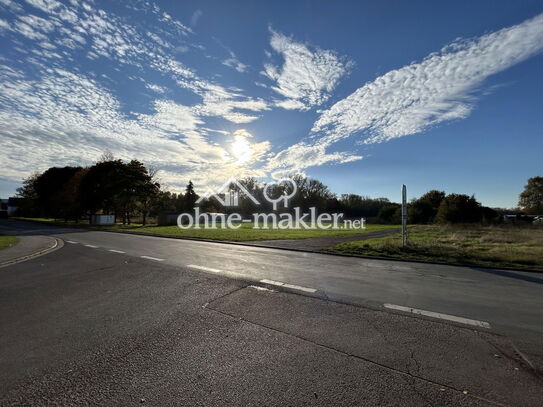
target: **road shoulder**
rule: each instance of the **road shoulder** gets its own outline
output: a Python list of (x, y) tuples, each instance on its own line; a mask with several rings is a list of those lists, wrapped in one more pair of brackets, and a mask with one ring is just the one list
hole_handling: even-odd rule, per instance
[(11, 265), (43, 255), (60, 248), (63, 246), (63, 240), (49, 236), (45, 236), (37, 235), (35, 236), (17, 236), (19, 241), (15, 245), (0, 251), (0, 267)]

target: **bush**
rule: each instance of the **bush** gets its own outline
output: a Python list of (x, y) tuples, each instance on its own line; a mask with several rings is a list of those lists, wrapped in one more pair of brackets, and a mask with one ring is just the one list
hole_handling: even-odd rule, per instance
[(401, 205), (392, 203), (384, 206), (380, 210), (378, 215), (379, 219), (387, 223), (397, 224), (401, 222)]
[(482, 219), (482, 212), (480, 203), (472, 196), (461, 194), (448, 194), (443, 200), (440, 205), (437, 213), (436, 220), (439, 223), (467, 223), (480, 222)]

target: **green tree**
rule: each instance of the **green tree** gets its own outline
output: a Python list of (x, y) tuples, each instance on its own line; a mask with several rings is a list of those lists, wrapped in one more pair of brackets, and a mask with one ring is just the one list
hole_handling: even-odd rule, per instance
[(195, 193), (194, 189), (194, 185), (190, 179), (189, 182), (186, 187), (184, 196), (184, 200), (185, 210), (190, 211), (194, 210), (195, 203), (199, 196)]
[(119, 213), (120, 207), (117, 201), (117, 194), (122, 188), (124, 163), (120, 160), (115, 160), (111, 161), (102, 161), (97, 163), (90, 167), (86, 174), (81, 178), (80, 191), (83, 208), (89, 212), (89, 215), (95, 214), (101, 211), (107, 215), (113, 210), (117, 216)]
[(379, 216), (380, 210), (386, 206), (391, 205), (390, 201), (386, 198), (372, 198), (355, 194), (342, 194), (339, 200), (339, 210), (343, 212), (348, 217), (375, 217)]
[(82, 179), (88, 170), (88, 168), (82, 168), (73, 175), (68, 182), (65, 183), (63, 188), (59, 195), (60, 201), (63, 208), (63, 213), (65, 220), (74, 219), (77, 223), (84, 213), (84, 209), (81, 198), (81, 192), (80, 188)]
[(434, 219), (436, 215), (437, 211), (428, 200), (417, 199), (410, 203), (408, 210), (408, 217), (409, 223), (420, 224), (424, 224), (431, 223)]
[(539, 176), (529, 178), (523, 192), (519, 195), (519, 205), (523, 211), (529, 214), (543, 214), (543, 177)]
[(123, 223), (131, 224), (131, 216), (137, 211), (141, 213), (142, 217), (142, 221), (145, 225), (152, 197), (159, 191), (159, 183), (153, 182), (152, 178), (144, 164), (137, 160), (132, 160), (127, 163), (122, 163), (118, 175), (120, 182), (117, 186), (117, 190), (113, 192), (113, 198), (117, 211), (121, 213)]
[(420, 197), (419, 200), (426, 201), (430, 203), (433, 208), (437, 211), (441, 203), (442, 202), (446, 195), (444, 191), (434, 190), (430, 190)]
[(48, 169), (36, 178), (33, 184), (33, 188), (35, 192), (37, 201), (41, 211), (44, 216), (59, 217), (67, 217), (69, 210), (66, 206), (64, 200), (66, 192), (64, 187), (76, 173), (82, 169), (81, 167), (67, 167), (52, 167)]
[(441, 203), (438, 211), (436, 220), (440, 223), (472, 223), (481, 221), (482, 217), (481, 205), (474, 197), (462, 194), (450, 194), (445, 197)]
[(31, 175), (23, 180), (21, 187), (17, 188), (16, 193), (16, 197), (23, 198), (18, 205), (17, 212), (18, 216), (40, 216), (41, 212), (37, 203), (37, 194), (35, 189), (35, 185), (36, 181), (40, 175), (40, 172), (36, 172)]
[[(295, 195), (291, 200), (288, 207), (300, 207), (305, 211), (311, 207), (315, 207), (320, 211), (326, 210), (328, 202), (336, 197), (335, 196), (324, 183), (316, 179), (308, 178), (302, 175), (297, 174), (290, 178), (297, 184), (297, 191)], [(286, 190), (287, 194), (291, 194), (291, 190)], [(288, 183), (285, 188), (289, 188)]]
[(409, 221), (411, 223), (430, 223), (434, 222), (440, 205), (445, 197), (445, 191), (430, 190), (419, 198), (411, 202), (408, 209)]
[(401, 205), (394, 203), (389, 203), (381, 208), (378, 215), (379, 219), (385, 222), (395, 224), (400, 223), (401, 219)]
[[(258, 202), (263, 202), (262, 186), (258, 183), (256, 179), (251, 177), (248, 177), (244, 179), (238, 181)], [(250, 198), (247, 197), (241, 192), (237, 190), (240, 189), (234, 186), (234, 190), (238, 191), (239, 195), (239, 206), (238, 211), (243, 215), (249, 215), (256, 212), (259, 206), (253, 202)]]
[(142, 163), (136, 160), (133, 160), (125, 165), (125, 184), (127, 187), (127, 202), (128, 206), (127, 217), (128, 223), (130, 223), (130, 215), (135, 208), (138, 208), (142, 218), (142, 223), (144, 226), (147, 222), (147, 218), (151, 205), (153, 199), (160, 190), (160, 184), (154, 180), (155, 171), (150, 172)]

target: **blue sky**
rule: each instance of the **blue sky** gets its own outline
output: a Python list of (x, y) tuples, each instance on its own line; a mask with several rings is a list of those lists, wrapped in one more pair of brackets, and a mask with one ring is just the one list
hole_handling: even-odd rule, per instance
[(324, 181), (335, 193), (356, 193), (399, 200), (401, 184), (407, 184), (411, 198), (433, 188), (474, 195), (487, 206), (513, 207), (528, 177), (542, 175), (543, 127), (543, 3), (539, 1), (383, 1), (379, 2), (241, 1), (178, 1), (0, 0), (0, 141), (0, 196), (12, 195), (23, 177), (51, 166), (92, 164), (106, 150), (123, 159), (136, 158), (158, 169), (161, 182), (171, 190), (181, 190), (190, 178), (201, 192), (231, 177), (253, 176), (265, 181), (299, 171)]

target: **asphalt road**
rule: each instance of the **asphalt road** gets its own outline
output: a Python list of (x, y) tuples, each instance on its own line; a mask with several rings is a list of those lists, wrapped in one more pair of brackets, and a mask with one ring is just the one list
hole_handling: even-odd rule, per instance
[(66, 228), (59, 228), (27, 222), (11, 222), (9, 227), (18, 229), (19, 233), (48, 234), (61, 238), (69, 245), (80, 245), (91, 251), (93, 256), (99, 256), (105, 251), (118, 251), (125, 254), (180, 267), (187, 267), (231, 277), (257, 281), (268, 280), (290, 284), (316, 290), (315, 294), (331, 300), (381, 308), (386, 304), (393, 306), (407, 307), (464, 318), (489, 324), (494, 331), (537, 344), (543, 343), (543, 274), (497, 270), (472, 267), (445, 266), (410, 262), (386, 261), (337, 256), (228, 244), (154, 237)]
[[(0, 405), (329, 405), (408, 406), (435, 405), (539, 405), (543, 395), (542, 381), (534, 370), (543, 354), (541, 345), (543, 297), (539, 275), (301, 253), (282, 250), (51, 227), (29, 223), (1, 221), (0, 232), (53, 235), (66, 241), (62, 249), (29, 261), (0, 268)], [(383, 305), (413, 307), (434, 313), (427, 317), (387, 308)], [(462, 319), (450, 322), (451, 315)]]

